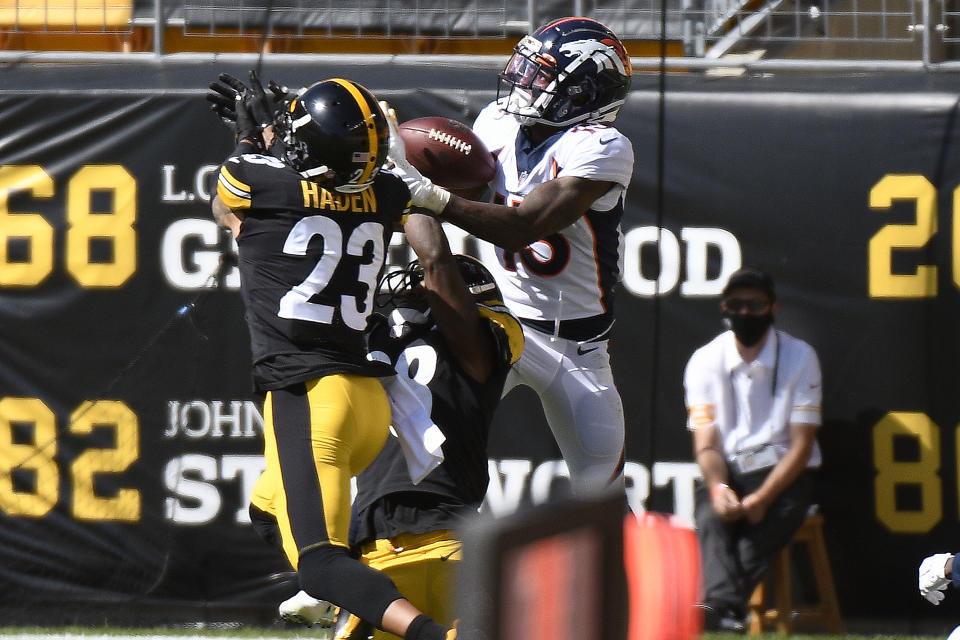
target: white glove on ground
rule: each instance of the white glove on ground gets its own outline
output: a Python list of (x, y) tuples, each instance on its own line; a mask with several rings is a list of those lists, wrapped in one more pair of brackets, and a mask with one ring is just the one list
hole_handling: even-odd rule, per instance
[(390, 144), (387, 159), (394, 165), (391, 170), (404, 180), (411, 194), (411, 199), (414, 206), (424, 208), (438, 215), (444, 210), (450, 198), (450, 192), (443, 188), (433, 184), (431, 180), (423, 175), (407, 160), (404, 142), (400, 134), (395, 110), (385, 101), (380, 101), (379, 104), (386, 117), (390, 132)]
[(918, 583), (920, 594), (934, 605), (938, 605), (945, 597), (944, 591), (951, 582), (950, 578), (945, 577), (945, 564), (952, 555), (947, 552), (930, 556), (924, 559), (919, 566), (919, 576)]

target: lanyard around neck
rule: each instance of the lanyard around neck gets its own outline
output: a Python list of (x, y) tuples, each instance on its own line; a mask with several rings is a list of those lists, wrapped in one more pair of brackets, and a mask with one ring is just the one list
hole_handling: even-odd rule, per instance
[[(779, 332), (774, 330), (773, 338), (775, 342), (775, 351), (773, 367), (773, 371), (771, 377), (771, 383), (770, 388), (771, 398), (775, 397), (777, 387), (779, 370), (779, 363), (781, 347), (781, 342)], [(732, 368), (729, 373), (728, 378), (732, 389), (733, 387), (733, 375), (734, 371)], [(731, 397), (736, 398), (735, 392)]]

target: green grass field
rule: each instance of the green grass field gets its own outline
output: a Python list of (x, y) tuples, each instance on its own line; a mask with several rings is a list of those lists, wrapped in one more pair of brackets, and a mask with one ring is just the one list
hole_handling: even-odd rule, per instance
[[(317, 640), (329, 640), (329, 634), (325, 629), (295, 629), (252, 627), (240, 627), (231, 628), (137, 628), (79, 627), (43, 628), (37, 627), (0, 627), (0, 638), (6, 640), (92, 640), (129, 638), (139, 640), (157, 639), (164, 640), (210, 638), (257, 638), (263, 640), (298, 638)], [(788, 636), (794, 640), (945, 640), (940, 636), (894, 635), (850, 635), (836, 636), (818, 634)], [(762, 640), (784, 640), (785, 636), (766, 634), (759, 636), (744, 636), (735, 634), (712, 633), (703, 635), (703, 640), (731, 640), (747, 638), (758, 638)]]

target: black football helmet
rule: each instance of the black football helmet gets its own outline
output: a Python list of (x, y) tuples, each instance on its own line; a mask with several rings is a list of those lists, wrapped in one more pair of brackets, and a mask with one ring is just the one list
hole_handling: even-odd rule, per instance
[(614, 121), (629, 91), (632, 75), (630, 59), (620, 39), (609, 29), (597, 21), (582, 17), (569, 17), (553, 21), (521, 39), (514, 49), (514, 53), (499, 77), (498, 99), (506, 112), (512, 114), (525, 126), (539, 123), (557, 127), (566, 127), (576, 123), (601, 123)]
[[(383, 307), (391, 306), (395, 307), (414, 308), (424, 311), (428, 308), (426, 297), (418, 287), (424, 280), (423, 268), (417, 259), (402, 268), (386, 274), (381, 280), (378, 286), (377, 305)], [(466, 255), (458, 254), (455, 258), (460, 273), (476, 302), (482, 304), (502, 304), (502, 296), (492, 274), (479, 260)]]
[(335, 190), (345, 193), (354, 193), (365, 190), (373, 181), (386, 159), (389, 143), (389, 131), (386, 119), (375, 97), (366, 88), (350, 80), (335, 78), (313, 84), (290, 102), (281, 127), (284, 160), (305, 177), (332, 179)]

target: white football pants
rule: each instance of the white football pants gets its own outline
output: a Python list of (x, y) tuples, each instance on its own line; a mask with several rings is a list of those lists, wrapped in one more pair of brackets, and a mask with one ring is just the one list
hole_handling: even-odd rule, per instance
[(615, 482), (622, 483), (622, 467), (624, 447), (624, 416), (621, 400), (612, 375), (606, 341), (580, 343), (558, 337), (553, 340), (550, 335), (523, 325), (525, 343), (522, 356), (513, 366), (506, 380), (503, 396), (517, 385), (527, 385), (539, 395), (545, 416), (569, 470), (572, 487), (575, 494), (597, 491)]

